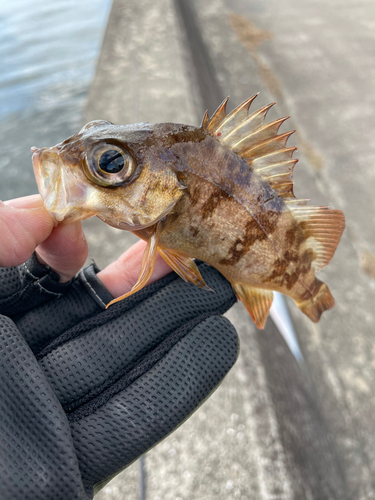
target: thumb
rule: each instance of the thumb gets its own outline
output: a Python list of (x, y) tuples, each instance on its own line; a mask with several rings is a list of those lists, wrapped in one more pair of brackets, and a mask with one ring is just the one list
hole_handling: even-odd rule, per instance
[(23, 199), (25, 200), (24, 206), (31, 208), (20, 208), (12, 207), (0, 201), (0, 267), (10, 267), (22, 264), (30, 258), (36, 247), (48, 237), (52, 231), (54, 224), (53, 220), (48, 213), (43, 207), (41, 198), (38, 196), (31, 196)]

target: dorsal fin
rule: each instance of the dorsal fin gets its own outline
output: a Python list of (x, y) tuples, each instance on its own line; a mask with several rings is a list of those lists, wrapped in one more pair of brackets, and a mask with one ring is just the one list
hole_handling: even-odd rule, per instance
[(208, 110), (206, 110), (202, 120), (201, 127), (206, 128), (208, 123), (210, 120)]
[(241, 104), (227, 116), (226, 111), (227, 97), (221, 104), (210, 119), (205, 114), (202, 124), (209, 134), (242, 157), (260, 177), (267, 181), (280, 197), (294, 199), (293, 188), (293, 169), (298, 160), (293, 160), (292, 155), (297, 148), (287, 148), (286, 144), (290, 136), (294, 131), (288, 132), (278, 135), (278, 131), (281, 125), (288, 117), (278, 119), (265, 124), (265, 119), (269, 110), (275, 103), (269, 104), (249, 114), (250, 105), (259, 94), (255, 94)]
[(259, 93), (252, 96), (246, 100), (242, 103), (225, 117), (217, 128), (216, 133), (220, 133), (226, 136), (228, 132), (234, 129), (238, 123), (242, 122), (248, 115), (248, 111), (251, 104), (256, 97)]
[(292, 213), (294, 217), (300, 224), (307, 238), (307, 247), (312, 249), (316, 255), (316, 259), (312, 262), (315, 270), (321, 269), (329, 263), (334, 254), (345, 227), (345, 218), (343, 212), (339, 210), (329, 209), (329, 207), (318, 207), (295, 205), (287, 203), (288, 208)]
[(208, 132), (212, 134), (222, 122), (226, 116), (226, 105), (229, 99), (229, 95), (220, 105), (214, 113), (212, 117), (208, 123), (206, 127)]

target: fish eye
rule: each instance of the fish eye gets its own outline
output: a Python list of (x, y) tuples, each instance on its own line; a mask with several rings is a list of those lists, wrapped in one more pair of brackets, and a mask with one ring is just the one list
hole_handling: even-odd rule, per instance
[(88, 178), (97, 184), (107, 187), (114, 187), (119, 186), (127, 182), (131, 177), (135, 170), (135, 161), (128, 152), (114, 144), (109, 144), (101, 142), (101, 143), (94, 145), (86, 156), (85, 161), (85, 172)]
[(109, 149), (111, 150), (106, 151), (100, 156), (99, 163), (99, 168), (103, 171), (110, 174), (117, 173), (121, 171), (124, 167), (126, 160), (123, 153), (114, 149)]

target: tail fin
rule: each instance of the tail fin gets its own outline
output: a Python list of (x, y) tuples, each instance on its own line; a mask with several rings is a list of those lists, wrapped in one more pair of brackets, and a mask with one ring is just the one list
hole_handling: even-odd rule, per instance
[[(323, 312), (330, 309), (334, 307), (335, 303), (334, 299), (327, 285), (319, 280), (316, 279), (316, 283), (318, 290), (316, 294), (308, 300), (302, 302), (296, 303), (300, 310), (310, 318), (314, 322), (318, 322)], [(318, 287), (320, 283), (320, 287)]]

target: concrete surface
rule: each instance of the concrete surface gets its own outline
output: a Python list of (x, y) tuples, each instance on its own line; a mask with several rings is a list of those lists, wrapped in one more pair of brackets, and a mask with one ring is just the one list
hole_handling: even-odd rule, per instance
[[(288, 128), (298, 128), (299, 163), (295, 177), (295, 191), (298, 196), (311, 198), (311, 204), (327, 204), (345, 210), (348, 226), (334, 260), (321, 276), (329, 285), (337, 301), (336, 308), (323, 316), (321, 323), (313, 326), (292, 304), (291, 308), (306, 364), (301, 367), (295, 361), (270, 320), (264, 333), (257, 332), (240, 304), (228, 312), (241, 337), (241, 355), (236, 365), (216, 392), (191, 419), (146, 456), (147, 482), (146, 499), (242, 498), (247, 499), (375, 499), (374, 470), (374, 352), (374, 282), (371, 277), (374, 248), (372, 217), (373, 209), (373, 170), (371, 161), (375, 152), (370, 140), (374, 122), (373, 103), (373, 2), (348, 0), (345, 4), (286, 0), (275, 2), (209, 0), (204, 2), (115, 0), (87, 110), (87, 119), (105, 118), (118, 123), (171, 121), (198, 124), (206, 104), (211, 112), (224, 95), (231, 94), (232, 107), (251, 94), (261, 90), (258, 106), (277, 99), (279, 104), (270, 118), (291, 113), (293, 119)], [(92, 256), (103, 266), (130, 244), (128, 236), (96, 221), (87, 221)], [(138, 498), (138, 464), (133, 464), (99, 492), (98, 499)], [(359, 266), (366, 260), (367, 275)]]
[(238, 1), (231, 5), (238, 17), (228, 19), (239, 40), (256, 66), (264, 85), (277, 99), (283, 114), (292, 114), (293, 124), (301, 132), (297, 140), (301, 161), (296, 169), (295, 190), (298, 196), (310, 198), (313, 204), (326, 204), (345, 210), (347, 229), (333, 261), (320, 275), (329, 284), (338, 305), (317, 325), (310, 324), (292, 307), (300, 343), (315, 390), (319, 408), (337, 448), (337, 453), (347, 486), (348, 498), (375, 498), (375, 478), (374, 383), (374, 282), (370, 256), (374, 254), (374, 172), (375, 146), (371, 139), (375, 124), (374, 101), (374, 33), (375, 7), (373, 2), (300, 2), (285, 0), (277, 3), (264, 3), (262, 9), (251, 8), (254, 3)]

